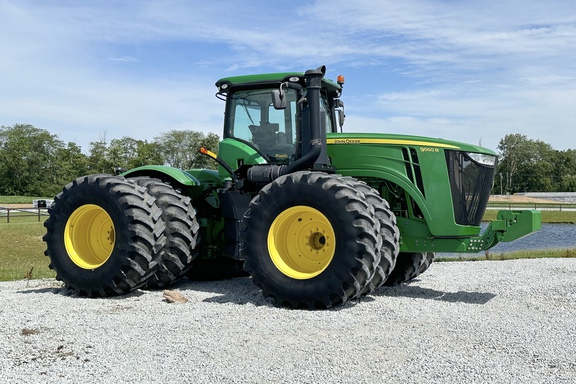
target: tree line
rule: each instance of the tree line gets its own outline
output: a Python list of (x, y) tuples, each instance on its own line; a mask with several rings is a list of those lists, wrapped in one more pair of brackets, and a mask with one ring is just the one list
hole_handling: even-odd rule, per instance
[(499, 155), (499, 163), (497, 167), (493, 193), (500, 194), (523, 192), (576, 192), (576, 150), (570, 149), (561, 151), (553, 149), (550, 145), (541, 141), (529, 139), (524, 135), (518, 134), (509, 134), (500, 140), (498, 147)]
[(196, 151), (201, 145), (217, 153), (219, 136), (213, 133), (206, 134), (189, 130), (182, 131), (174, 130), (158, 135), (151, 142), (125, 137), (108, 141), (105, 134), (98, 140), (90, 143), (87, 155), (83, 153), (80, 147), (73, 142), (64, 143), (58, 136), (28, 124), (16, 124), (12, 126), (0, 126), (0, 195), (43, 196), (52, 196), (61, 191), (63, 186), (81, 175), (103, 173), (112, 174), (119, 168), (129, 169), (144, 165), (167, 165), (181, 169), (204, 168), (215, 168), (214, 162)]
[[(59, 192), (65, 184), (82, 175), (100, 173), (113, 174), (117, 168), (129, 169), (144, 165), (166, 165), (181, 169), (206, 168), (215, 168), (214, 162), (205, 156), (198, 154), (197, 150), (201, 145), (217, 153), (219, 136), (213, 133), (206, 134), (190, 130), (174, 130), (158, 135), (151, 142), (125, 137), (108, 141), (104, 135), (98, 140), (90, 143), (87, 155), (83, 153), (80, 147), (73, 142), (65, 143), (55, 135), (28, 124), (16, 124), (12, 126), (0, 126), (0, 195), (52, 196)], [(499, 157), (493, 189), (494, 194), (525, 192), (576, 192), (576, 150), (571, 149), (563, 151), (554, 150), (549, 144), (536, 140), (532, 140), (521, 134), (509, 134), (500, 140), (498, 147)]]

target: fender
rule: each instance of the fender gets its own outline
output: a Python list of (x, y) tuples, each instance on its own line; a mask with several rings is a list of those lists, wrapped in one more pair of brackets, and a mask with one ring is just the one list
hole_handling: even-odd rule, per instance
[(160, 179), (165, 182), (167, 181), (171, 181), (181, 185), (191, 187), (200, 186), (200, 181), (188, 172), (176, 168), (165, 166), (152, 165), (148, 166), (143, 166), (131, 169), (121, 174), (120, 176), (127, 177), (147, 176)]

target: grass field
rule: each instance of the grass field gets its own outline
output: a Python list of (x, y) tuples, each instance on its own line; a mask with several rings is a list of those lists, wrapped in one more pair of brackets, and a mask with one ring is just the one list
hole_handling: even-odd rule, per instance
[(46, 200), (50, 200), (54, 198), (52, 197), (40, 197), (20, 196), (0, 196), (0, 207), (4, 204), (32, 204), (33, 200), (37, 200), (41, 199)]
[(45, 246), (42, 240), (45, 230), (42, 222), (32, 222), (12, 223), (0, 223), (0, 281), (8, 281), (29, 278), (35, 279), (40, 278), (55, 277), (55, 273), (48, 268), (49, 260), (44, 254)]

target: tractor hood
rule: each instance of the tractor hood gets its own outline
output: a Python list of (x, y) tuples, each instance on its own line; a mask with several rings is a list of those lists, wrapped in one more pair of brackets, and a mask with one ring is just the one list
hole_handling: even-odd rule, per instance
[(498, 156), (495, 152), (486, 148), (469, 144), (437, 138), (433, 138), (420, 136), (393, 134), (365, 133), (329, 133), (327, 136), (327, 144), (380, 144), (390, 146), (394, 145), (405, 146), (411, 146), (437, 148), (449, 149), (475, 153), (479, 153), (494, 156)]

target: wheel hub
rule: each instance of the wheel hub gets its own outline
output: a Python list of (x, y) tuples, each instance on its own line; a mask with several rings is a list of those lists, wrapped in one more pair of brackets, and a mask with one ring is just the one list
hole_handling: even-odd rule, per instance
[(323, 233), (317, 232), (313, 232), (309, 237), (309, 246), (310, 246), (312, 250), (322, 250), (326, 244), (326, 238)]
[(76, 209), (70, 216), (65, 226), (64, 239), (65, 247), (69, 257), (76, 265), (84, 269), (94, 269), (104, 264), (109, 258), (114, 248), (115, 240), (115, 230), (113, 222), (109, 215), (102, 207), (92, 204), (86, 204)]
[(331, 262), (335, 252), (336, 241), (334, 231), (330, 222), (320, 211), (308, 206), (294, 206), (283, 211), (274, 220), (269, 230), (267, 243), (270, 256), (276, 267), (285, 275), (297, 279), (309, 279), (318, 275), (326, 269)]

